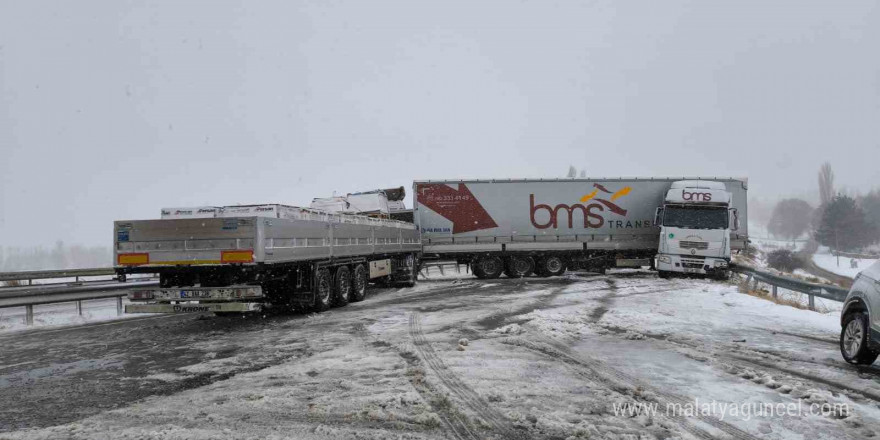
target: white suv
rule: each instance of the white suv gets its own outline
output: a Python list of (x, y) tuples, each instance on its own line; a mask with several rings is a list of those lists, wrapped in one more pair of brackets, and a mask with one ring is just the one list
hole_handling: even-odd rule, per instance
[(880, 260), (857, 276), (845, 301), (841, 315), (841, 321), (842, 329), (840, 337), (840, 349), (845, 360), (850, 363), (868, 365), (874, 362), (880, 353)]

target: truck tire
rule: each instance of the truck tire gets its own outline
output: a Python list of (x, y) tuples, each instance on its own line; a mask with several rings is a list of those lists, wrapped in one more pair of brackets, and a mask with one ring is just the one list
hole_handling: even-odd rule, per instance
[(537, 267), (537, 273), (541, 276), (545, 277), (554, 276), (558, 276), (564, 274), (566, 270), (566, 266), (565, 262), (561, 257), (554, 255), (550, 255), (541, 258), (538, 262)]
[(840, 349), (844, 360), (851, 364), (860, 365), (870, 365), (875, 361), (880, 353), (871, 350), (870, 346), (868, 316), (861, 312), (849, 313), (844, 319), (840, 337)]
[(366, 289), (368, 281), (368, 272), (367, 267), (363, 264), (359, 264), (355, 266), (352, 276), (352, 285), (350, 299), (353, 302), (358, 302), (364, 300), (366, 296)]
[(474, 272), (477, 277), (483, 279), (496, 279), (503, 273), (504, 265), (500, 257), (492, 255), (479, 258), (474, 265)]
[(329, 271), (326, 269), (319, 269), (316, 273), (315, 278), (314, 297), (315, 295), (313, 309), (317, 312), (322, 312), (328, 310), (331, 306), (331, 293), (332, 289)]
[(671, 278), (671, 273), (668, 271), (658, 270), (658, 277), (662, 279), (667, 279)]
[(507, 260), (504, 273), (511, 278), (519, 278), (529, 276), (535, 270), (535, 262), (530, 256), (512, 256)]
[(351, 291), (351, 272), (347, 266), (341, 266), (336, 269), (334, 280), (333, 297), (333, 307), (341, 307), (348, 304)]

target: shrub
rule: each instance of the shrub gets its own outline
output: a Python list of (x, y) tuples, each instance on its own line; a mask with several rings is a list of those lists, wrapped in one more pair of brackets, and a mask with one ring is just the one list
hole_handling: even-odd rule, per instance
[(794, 271), (795, 269), (802, 268), (804, 265), (803, 261), (795, 254), (791, 251), (786, 249), (778, 249), (767, 254), (767, 264), (774, 269), (789, 273)]

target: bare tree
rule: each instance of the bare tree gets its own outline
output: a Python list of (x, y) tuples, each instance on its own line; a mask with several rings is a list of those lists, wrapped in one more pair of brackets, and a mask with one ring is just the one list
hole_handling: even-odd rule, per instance
[(819, 191), (821, 204), (823, 207), (834, 199), (834, 174), (829, 162), (825, 162), (821, 167), (818, 176)]
[(586, 170), (584, 169), (583, 168), (580, 172), (579, 177), (582, 178), (586, 178)]
[(573, 178), (577, 177), (577, 170), (574, 166), (570, 165), (566, 178)]

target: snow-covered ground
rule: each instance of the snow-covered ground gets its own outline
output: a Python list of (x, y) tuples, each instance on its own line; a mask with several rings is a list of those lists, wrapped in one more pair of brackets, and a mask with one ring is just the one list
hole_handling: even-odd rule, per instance
[[(833, 273), (851, 278), (855, 278), (860, 272), (878, 261), (875, 259), (853, 259), (841, 256), (839, 259), (839, 267), (838, 264), (838, 258), (830, 253), (815, 253), (812, 258), (814, 263), (820, 268)], [(851, 261), (856, 261), (856, 267), (851, 267)]]
[[(838, 316), (787, 307), (740, 293), (735, 285), (688, 279), (660, 280), (650, 272), (629, 271), (605, 276), (573, 274), (561, 278), (479, 281), (472, 278), (423, 282), (413, 289), (387, 289), (362, 302), (321, 314), (271, 320), (257, 325), (213, 318), (139, 327), (138, 332), (116, 330), (137, 343), (156, 342), (141, 349), (101, 355), (99, 337), (68, 332), (28, 344), (65, 357), (63, 347), (75, 345), (80, 356), (94, 357), (92, 364), (116, 366), (100, 370), (106, 387), (135, 385), (139, 391), (178, 385), (178, 391), (107, 404), (88, 415), (60, 422), (43, 421), (31, 429), (6, 430), (0, 438), (294, 438), (298, 439), (573, 438), (657, 439), (662, 438), (726, 438), (748, 439), (870, 438), (880, 434), (880, 368), (856, 370), (843, 363), (837, 350)], [(829, 414), (732, 414), (730, 409), (703, 414), (676, 411), (674, 406), (701, 403), (732, 404), (743, 410), (757, 404), (801, 406), (801, 412), (823, 403), (836, 409)], [(28, 384), (16, 382), (15, 376), (42, 366), (0, 366), (1, 393), (23, 391), (16, 386), (37, 387), (44, 378), (32, 375)], [(201, 360), (172, 367), (151, 360), (172, 353), (203, 353)], [(77, 387), (52, 384), (61, 392), (88, 392), (87, 374), (79, 370), (69, 378)], [(633, 414), (621, 409), (657, 404), (658, 414)], [(229, 328), (198, 333), (186, 328), (216, 322)], [(25, 415), (30, 401), (27, 393), (14, 404)], [(13, 339), (2, 342), (12, 356), (19, 347)], [(154, 365), (135, 375), (131, 366)]]

